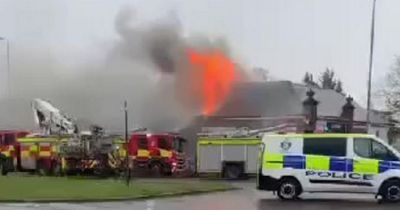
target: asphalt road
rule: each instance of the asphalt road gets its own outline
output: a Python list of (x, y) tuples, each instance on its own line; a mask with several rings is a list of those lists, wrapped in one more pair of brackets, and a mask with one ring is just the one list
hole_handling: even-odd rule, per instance
[(68, 204), (70, 203), (30, 204), (28, 203), (20, 204), (0, 204), (0, 210), (190, 210), (260, 210), (318, 210), (322, 209), (327, 210), (335, 209), (346, 210), (366, 210), (373, 209), (392, 210), (399, 209), (400, 204), (379, 204), (369, 195), (308, 194), (302, 195), (302, 200), (290, 202), (284, 202), (277, 199), (270, 193), (260, 192), (254, 189), (255, 183), (247, 181), (245, 182), (235, 182), (234, 184), (244, 189), (240, 190), (189, 196), (166, 198), (149, 200), (122, 202), (94, 203)]

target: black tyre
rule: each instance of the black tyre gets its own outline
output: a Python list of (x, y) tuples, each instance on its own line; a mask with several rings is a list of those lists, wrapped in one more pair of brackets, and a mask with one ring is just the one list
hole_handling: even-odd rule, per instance
[(385, 202), (399, 202), (400, 200), (400, 181), (398, 180), (391, 180), (384, 182), (380, 189), (380, 193), (378, 193), (382, 196), (382, 200)]
[(159, 163), (154, 163), (152, 164), (151, 164), (150, 168), (150, 172), (151, 176), (155, 177), (159, 177), (163, 176), (164, 172), (162, 165)]
[(4, 164), (6, 163), (3, 161), (1, 161), (0, 166), (1, 175), (5, 176), (5, 174), (6, 176), (8, 172)]
[(6, 159), (2, 159), (0, 163), (0, 167), (1, 175), (5, 176), (6, 175), (8, 174), (10, 166), (9, 164), (11, 164), (10, 160)]
[(301, 193), (302, 189), (300, 183), (296, 180), (292, 178), (284, 178), (280, 183), (278, 188), (277, 190), (277, 194), (280, 199), (285, 200), (293, 200), (298, 199), (298, 197)]
[(62, 174), (61, 164), (57, 162), (54, 162), (52, 166), (52, 175), (57, 176), (61, 176)]
[(226, 165), (224, 169), (224, 178), (231, 179), (239, 179), (242, 175), (242, 170), (240, 166), (238, 165)]
[(172, 176), (172, 171), (171, 167), (170, 167), (167, 165), (163, 165), (162, 170), (163, 176)]
[(37, 164), (37, 173), (41, 176), (45, 176), (50, 175), (50, 171), (49, 170), (43, 162), (39, 161)]

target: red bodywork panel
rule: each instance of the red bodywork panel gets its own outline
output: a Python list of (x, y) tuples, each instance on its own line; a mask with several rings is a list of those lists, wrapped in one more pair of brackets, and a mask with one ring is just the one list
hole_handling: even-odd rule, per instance
[(171, 150), (172, 150), (173, 140), (174, 139), (176, 135), (166, 134), (149, 134), (137, 133), (133, 133), (129, 141), (128, 146), (128, 152), (130, 156), (135, 156), (138, 154), (138, 150), (140, 149), (144, 150), (148, 150), (150, 156), (159, 156), (160, 154), (160, 149)]
[(133, 133), (129, 141), (128, 146), (128, 154), (131, 156), (138, 156), (138, 151), (140, 150), (144, 151), (148, 150), (148, 156), (146, 157), (142, 156), (137, 158), (142, 159), (159, 158), (161, 155), (161, 150), (172, 151), (172, 156), (170, 159), (174, 158), (176, 151), (174, 151), (173, 144), (174, 139), (179, 135), (171, 133)]
[(177, 134), (173, 133), (132, 133), (130, 140), (129, 138), (128, 146), (127, 150), (129, 155), (139, 167), (151, 167), (157, 164), (161, 164), (164, 172), (174, 173), (178, 173), (186, 169), (186, 163), (185, 156), (183, 150), (183, 143), (185, 140)]
[(22, 138), (31, 133), (27, 131), (23, 131), (5, 130), (0, 130), (0, 147), (1, 151), (7, 150), (9, 146), (14, 146), (16, 151), (17, 150), (19, 149), (19, 144), (17, 144), (17, 140), (18, 138)]

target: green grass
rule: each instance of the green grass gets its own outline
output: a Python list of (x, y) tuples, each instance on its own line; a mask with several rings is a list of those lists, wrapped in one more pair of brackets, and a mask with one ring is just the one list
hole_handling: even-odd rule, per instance
[(129, 187), (121, 180), (114, 180), (110, 179), (106, 180), (57, 177), (34, 177), (4, 176), (0, 178), (0, 201), (73, 201), (85, 201), (145, 198), (161, 196), (186, 194), (224, 190), (233, 189), (233, 187), (227, 183), (193, 180), (158, 179), (156, 180), (149, 179), (143, 180), (132, 180)]

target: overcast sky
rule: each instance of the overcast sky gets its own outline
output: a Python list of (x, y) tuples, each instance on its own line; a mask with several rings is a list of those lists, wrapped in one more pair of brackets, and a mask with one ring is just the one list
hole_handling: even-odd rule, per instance
[[(26, 48), (40, 48), (60, 61), (70, 65), (72, 71), (75, 66), (92, 56), (96, 56), (96, 50), (118, 38), (114, 28), (114, 19), (120, 9), (127, 6), (135, 7), (138, 24), (149, 24), (172, 13), (178, 18), (186, 35), (202, 34), (212, 37), (223, 37), (228, 40), (238, 61), (249, 67), (265, 67), (277, 79), (300, 81), (306, 70), (317, 74), (327, 67), (333, 68), (344, 83), (345, 91), (351, 94), (361, 103), (365, 103), (368, 63), (372, 0), (170, 0), (13, 0), (0, 0), (0, 35), (9, 39), (11, 43), (11, 53)], [(392, 65), (395, 55), (400, 55), (400, 0), (378, 0), (376, 22), (376, 45), (374, 69), (374, 84), (379, 85), (383, 80), (384, 75)], [(0, 47), (0, 66), (4, 70), (5, 48), (4, 42)], [(16, 58), (11, 60), (17, 62)]]

